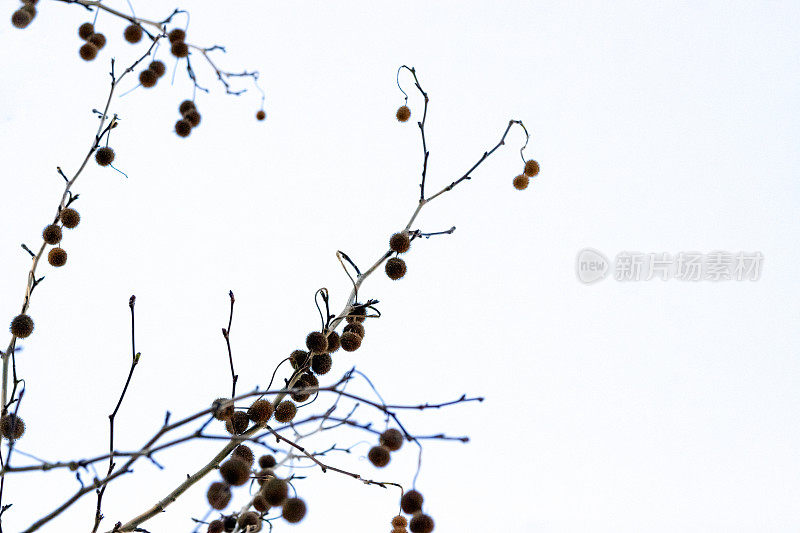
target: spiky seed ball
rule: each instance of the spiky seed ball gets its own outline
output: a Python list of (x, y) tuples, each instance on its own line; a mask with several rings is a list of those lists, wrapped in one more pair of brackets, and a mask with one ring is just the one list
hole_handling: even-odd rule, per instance
[(191, 132), (192, 127), (190, 123), (185, 119), (181, 119), (176, 122), (175, 126), (175, 130), (177, 134), (181, 137), (187, 137)]
[(207, 492), (207, 499), (211, 507), (217, 510), (222, 510), (226, 508), (230, 501), (232, 496), (230, 486), (222, 482), (213, 482), (210, 486)]
[(23, 0), (23, 5), (20, 9), (23, 11), (27, 13), (31, 16), (31, 19), (35, 18), (37, 11), (35, 7), (35, 2), (25, 1)]
[(61, 227), (55, 224), (52, 224), (45, 227), (42, 234), (43, 240), (48, 244), (53, 245), (57, 244), (61, 241), (62, 237), (62, 232)]
[(407, 526), (407, 522), (406, 518), (401, 515), (396, 515), (398, 516), (393, 517), (391, 521), (392, 526), (396, 528), (403, 528)]
[(139, 81), (142, 86), (146, 88), (151, 88), (155, 86), (158, 79), (158, 75), (153, 71), (149, 69), (145, 69), (140, 72), (139, 77)]
[(259, 459), (259, 466), (265, 469), (274, 467), (277, 464), (274, 456), (270, 454), (266, 455), (262, 455)]
[[(304, 391), (300, 392), (293, 392), (291, 395), (292, 400), (296, 402), (301, 403), (309, 399), (311, 392)], [(306, 382), (299, 380), (294, 384), (293, 388), (303, 388), (307, 387)]]
[(220, 473), (222, 478), (231, 485), (238, 486), (245, 484), (249, 480), (250, 474), (250, 469), (248, 463), (241, 459), (234, 457), (224, 462), (220, 467)]
[(257, 530), (252, 527), (248, 529), (248, 526), (260, 526), (260, 519), (258, 513), (250, 511), (244, 513), (239, 516), (238, 520), (238, 524), (241, 530), (252, 532)]
[(193, 101), (189, 100), (184, 100), (179, 106), (179, 112), (182, 115), (192, 109), (196, 109), (196, 107)]
[(76, 210), (69, 208), (64, 208), (59, 215), (60, 220), (65, 227), (71, 229), (75, 228), (79, 224), (80, 220), (80, 215)]
[(262, 424), (268, 421), (272, 415), (273, 409), (271, 402), (264, 400), (257, 400), (248, 408), (247, 415), (248, 418), (257, 424)]
[(48, 261), (50, 265), (56, 267), (60, 267), (65, 265), (67, 260), (67, 252), (60, 248), (52, 248), (48, 254)]
[(363, 339), (365, 336), (365, 329), (363, 325), (359, 323), (355, 322), (351, 324), (347, 324), (343, 329), (343, 332), (352, 332), (359, 336)]
[(312, 352), (320, 353), (328, 351), (327, 350), (328, 345), (326, 336), (321, 332), (316, 332), (316, 331), (308, 334), (306, 338), (306, 345), (308, 349)]
[(340, 338), (338, 333), (334, 331), (327, 332), (327, 341), (328, 345), (327, 352), (332, 353), (336, 352), (340, 347)]
[(142, 38), (143, 34), (143, 30), (141, 26), (137, 24), (131, 24), (125, 28), (124, 33), (124, 37), (127, 42), (134, 44), (140, 42)]
[(309, 361), (309, 353), (302, 350), (295, 350), (290, 354), (289, 361), (291, 365), (294, 369), (298, 369), (303, 367), (307, 365)]
[(404, 513), (409, 514), (413, 514), (420, 510), (421, 510), (424, 498), (423, 498), (422, 494), (415, 490), (411, 490), (404, 494), (401, 499), (401, 508)]
[(411, 519), (409, 526), (411, 533), (431, 533), (434, 528), (434, 520), (428, 515), (418, 512)]
[(182, 58), (189, 56), (189, 49), (185, 42), (181, 41), (175, 41), (171, 46), (171, 52), (175, 57)]
[(312, 359), (312, 363), (311, 367), (313, 372), (319, 375), (323, 375), (327, 373), (331, 370), (332, 366), (332, 357), (327, 353), (322, 353), (320, 354), (315, 354)]
[(276, 477), (272, 469), (266, 468), (263, 469), (254, 476), (256, 480), (260, 486), (263, 486), (266, 481), (272, 477)]
[(107, 166), (113, 162), (115, 158), (115, 153), (113, 149), (109, 147), (101, 147), (96, 151), (95, 156), (96, 161), (99, 165), (103, 166)]
[(92, 23), (86, 22), (79, 26), (78, 30), (78, 34), (81, 39), (86, 40), (94, 33), (94, 27)]
[(22, 437), (25, 431), (25, 422), (19, 417), (12, 413), (7, 413), (0, 418), (0, 434), (9, 440), (16, 440)]
[(301, 521), (304, 517), (307, 510), (305, 502), (301, 499), (297, 498), (290, 498), (283, 504), (282, 515), (284, 519), (291, 523), (296, 523)]
[(94, 45), (98, 50), (103, 48), (106, 43), (106, 39), (103, 33), (94, 33), (88, 38), (88, 42)]
[(389, 241), (390, 249), (395, 252), (400, 253), (404, 253), (408, 251), (410, 247), (410, 240), (409, 236), (407, 232), (403, 231), (392, 235)]
[(540, 167), (537, 161), (533, 160), (528, 160), (525, 164), (524, 170), (524, 174), (529, 177), (535, 177), (540, 172)]
[(148, 69), (154, 72), (159, 78), (163, 76), (166, 71), (166, 67), (163, 62), (159, 60), (155, 60), (149, 64)]
[(96, 58), (98, 51), (97, 47), (92, 44), (87, 42), (82, 45), (79, 50), (79, 55), (82, 59), (86, 61), (90, 61)]
[(12, 13), (11, 21), (13, 26), (19, 29), (23, 29), (27, 27), (33, 19), (32, 15), (28, 12), (22, 9), (18, 9)]
[(257, 120), (261, 121), (265, 120), (266, 116), (266, 114), (264, 110), (259, 110), (256, 114), (256, 116)]
[(403, 277), (406, 273), (406, 266), (405, 261), (399, 258), (395, 257), (389, 259), (386, 263), (385, 270), (388, 277), (393, 280), (397, 280)]
[(316, 376), (311, 373), (307, 373), (303, 374), (300, 379), (302, 380), (307, 387), (319, 387), (319, 381)]
[(222, 533), (224, 529), (224, 523), (220, 520), (214, 520), (208, 524), (207, 533)]
[(362, 338), (353, 332), (344, 332), (340, 338), (342, 349), (348, 352), (352, 352), (356, 350), (361, 346)]
[(513, 182), (513, 186), (518, 190), (523, 190), (527, 188), (529, 184), (529, 177), (524, 174), (520, 174), (514, 178)]
[(180, 42), (184, 41), (186, 36), (185, 31), (177, 28), (170, 31), (168, 35), (169, 40), (171, 43)]
[(288, 485), (286, 481), (273, 477), (264, 484), (262, 488), (262, 494), (269, 505), (274, 506), (278, 506), (284, 503), (288, 495)]
[(212, 413), (215, 419), (223, 421), (228, 420), (233, 415), (234, 411), (234, 406), (232, 402), (227, 398), (217, 398), (212, 404)]
[(290, 401), (285, 400), (278, 405), (275, 410), (275, 418), (278, 422), (285, 423), (290, 422), (294, 417), (296, 415), (297, 409), (296, 405)]
[(253, 500), (253, 507), (258, 511), (262, 513), (268, 511), (270, 507), (268, 503), (262, 494), (257, 494)]
[(244, 460), (247, 464), (251, 466), (254, 462), (254, 455), (252, 451), (248, 446), (242, 444), (236, 447), (232, 453), (232, 457), (235, 457)]
[(223, 518), (223, 524), (225, 532), (231, 532), (235, 529), (237, 521), (235, 515), (230, 515)]
[(366, 316), (366, 307), (362, 306), (356, 306), (351, 308), (345, 320), (349, 323), (355, 323), (353, 322), (364, 323)]
[(192, 127), (196, 127), (200, 124), (201, 120), (201, 114), (195, 109), (191, 109), (184, 114), (184, 119), (188, 121), (192, 126)]
[(226, 422), (225, 426), (227, 431), (232, 434), (241, 434), (245, 432), (249, 425), (249, 418), (244, 412), (236, 411)]
[(400, 431), (394, 428), (389, 428), (380, 435), (379, 440), (380, 444), (395, 452), (401, 448), (404, 440), (403, 435)]
[(11, 334), (19, 338), (26, 338), (31, 335), (34, 329), (34, 321), (26, 314), (19, 314), (11, 321), (10, 328)]
[(407, 122), (410, 117), (411, 113), (409, 108), (405, 104), (397, 110), (396, 115), (397, 120), (401, 122)]
[(368, 453), (368, 457), (371, 463), (375, 466), (379, 468), (387, 466), (390, 461), (390, 453), (389, 449), (383, 446), (375, 446), (370, 449)]

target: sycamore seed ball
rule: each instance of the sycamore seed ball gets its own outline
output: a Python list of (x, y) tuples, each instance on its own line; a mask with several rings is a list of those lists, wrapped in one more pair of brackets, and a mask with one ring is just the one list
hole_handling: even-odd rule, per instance
[(223, 523), (224, 531), (231, 532), (235, 529), (237, 520), (233, 514), (223, 518)]
[(60, 220), (65, 227), (71, 229), (75, 228), (79, 224), (80, 220), (80, 215), (76, 210), (69, 208), (64, 208), (59, 215)]
[(295, 350), (290, 354), (289, 361), (291, 365), (294, 369), (298, 369), (308, 364), (309, 358), (309, 353), (302, 350)]
[(278, 405), (275, 410), (275, 419), (279, 422), (283, 423), (287, 423), (291, 421), (294, 417), (296, 415), (297, 409), (296, 405), (289, 400), (285, 400)]
[(288, 495), (288, 485), (286, 481), (272, 477), (262, 486), (262, 494), (269, 505), (274, 506), (278, 506), (284, 503)]
[(236, 411), (226, 422), (225, 426), (227, 431), (232, 434), (241, 434), (245, 432), (249, 425), (249, 420), (248, 415), (240, 411)]
[(514, 178), (513, 182), (513, 186), (518, 190), (523, 190), (527, 188), (529, 184), (529, 177), (524, 174), (520, 174)]
[(418, 512), (411, 519), (409, 526), (410, 533), (431, 533), (434, 528), (434, 523), (432, 518), (428, 515)]
[(166, 67), (163, 62), (159, 60), (154, 60), (156, 61), (152, 61), (148, 67), (148, 69), (154, 72), (159, 78), (163, 76), (166, 71)]
[(538, 162), (534, 160), (528, 160), (525, 164), (524, 170), (524, 174), (529, 177), (533, 177), (539, 174), (540, 168)]
[(259, 459), (259, 466), (264, 469), (273, 467), (277, 464), (276, 460), (274, 456), (270, 454), (266, 455), (262, 455)]
[(61, 241), (62, 237), (62, 232), (61, 227), (55, 224), (51, 224), (46, 227), (43, 231), (42, 236), (44, 241), (48, 244), (53, 245), (57, 244)]
[(258, 513), (250, 511), (246, 512), (239, 516), (238, 520), (238, 524), (241, 530), (251, 532), (257, 531), (258, 530), (252, 526), (260, 526), (260, 519)]
[(304, 517), (307, 510), (305, 502), (301, 499), (297, 498), (290, 498), (284, 503), (282, 513), (283, 518), (292, 523), (300, 522)]
[(399, 450), (402, 446), (404, 439), (402, 433), (398, 430), (394, 428), (390, 428), (385, 431), (380, 435), (379, 440), (380, 444), (386, 447), (391, 451), (395, 451)]
[(200, 124), (201, 118), (201, 114), (195, 109), (191, 109), (184, 114), (184, 119), (190, 123), (192, 127), (196, 127)]
[(405, 104), (397, 110), (396, 117), (398, 121), (403, 122), (407, 122), (410, 117), (411, 113), (409, 108)]
[(34, 321), (26, 314), (20, 314), (13, 319), (10, 325), (10, 330), (11, 334), (19, 338), (26, 338), (31, 335), (34, 329)]
[(240, 458), (233, 457), (220, 465), (220, 475), (229, 485), (239, 486), (244, 484), (249, 480), (250, 474), (250, 469), (248, 463)]
[(185, 31), (177, 28), (170, 31), (168, 35), (169, 40), (171, 43), (180, 42), (184, 41), (186, 36)]
[(108, 166), (114, 161), (115, 157), (115, 153), (113, 149), (109, 147), (102, 147), (97, 150), (95, 154), (95, 158), (97, 163), (102, 166)]
[(236, 447), (232, 453), (232, 457), (235, 457), (244, 460), (248, 465), (252, 465), (254, 462), (254, 455), (252, 451), (248, 446), (242, 444)]
[(94, 45), (98, 50), (103, 48), (106, 43), (106, 39), (103, 33), (94, 33), (89, 37), (88, 42)]
[(262, 494), (257, 494), (253, 500), (253, 506), (257, 511), (262, 512), (268, 511), (270, 507), (268, 503)]
[(343, 333), (340, 338), (341, 345), (342, 349), (348, 352), (352, 352), (356, 350), (361, 346), (362, 338), (355, 333), (347, 331)]
[(330, 371), (332, 367), (332, 357), (327, 353), (323, 353), (319, 354), (315, 354), (312, 359), (312, 363), (311, 367), (313, 372), (319, 375), (323, 375)]
[(181, 41), (175, 41), (171, 46), (171, 52), (175, 57), (182, 58), (189, 56), (189, 49), (185, 42)]
[(82, 59), (86, 61), (90, 61), (96, 58), (98, 51), (97, 47), (91, 43), (87, 42), (82, 45), (79, 50), (79, 55)]
[(181, 137), (187, 137), (191, 132), (192, 127), (190, 123), (185, 119), (181, 119), (176, 122), (175, 126), (175, 130), (177, 134)]
[(0, 418), (0, 434), (8, 440), (16, 440), (22, 437), (25, 431), (25, 422), (19, 417), (12, 413), (7, 413)]
[(151, 88), (155, 86), (158, 79), (158, 75), (150, 69), (145, 69), (140, 72), (139, 77), (139, 81), (142, 86), (146, 88)]
[(223, 521), (219, 520), (213, 520), (208, 526), (207, 533), (222, 533), (224, 529)]
[(78, 30), (78, 34), (81, 39), (86, 40), (94, 33), (94, 27), (92, 23), (86, 22), (79, 26)]
[(141, 26), (137, 24), (131, 24), (125, 28), (124, 33), (124, 37), (127, 42), (134, 44), (140, 42), (142, 38), (143, 34), (143, 30)]
[(365, 329), (363, 325), (359, 323), (355, 322), (351, 324), (347, 324), (343, 329), (343, 332), (352, 332), (354, 333), (363, 339), (365, 336)]
[(392, 526), (396, 528), (402, 528), (407, 526), (407, 522), (406, 518), (401, 515), (396, 515), (398, 516), (393, 517), (391, 521)]
[(261, 121), (265, 120), (266, 116), (266, 114), (264, 110), (259, 110), (256, 114), (256, 116), (257, 120)]
[(386, 263), (385, 270), (388, 277), (393, 280), (397, 280), (403, 277), (406, 273), (406, 265), (405, 261), (399, 258), (395, 257), (389, 259)]
[(395, 252), (400, 253), (404, 253), (408, 251), (410, 247), (410, 239), (407, 233), (404, 231), (392, 235), (389, 241), (390, 249)]
[(213, 482), (210, 486), (207, 492), (207, 499), (212, 509), (221, 510), (225, 509), (230, 501), (232, 496), (230, 486), (222, 482)]
[(234, 411), (234, 407), (233, 403), (226, 398), (217, 398), (212, 404), (212, 413), (215, 419), (223, 421), (227, 420), (233, 415)]
[(340, 338), (338, 333), (334, 331), (327, 332), (327, 341), (328, 345), (327, 352), (332, 353), (336, 352), (340, 347)]
[(368, 454), (368, 458), (373, 465), (379, 468), (384, 467), (389, 464), (390, 460), (390, 453), (389, 449), (383, 446), (374, 446), (369, 450)]
[(28, 12), (22, 9), (18, 9), (12, 13), (11, 21), (13, 26), (19, 29), (23, 29), (27, 27), (33, 19), (32, 15)]
[(197, 108), (192, 100), (183, 100), (179, 106), (179, 112), (182, 115), (192, 109), (193, 109)]
[(50, 265), (56, 267), (60, 267), (65, 265), (67, 260), (67, 253), (61, 247), (51, 249), (48, 255), (48, 261)]
[(271, 402), (264, 400), (256, 400), (249, 408), (247, 412), (248, 418), (257, 424), (262, 424), (268, 421), (272, 415), (273, 409)]
[(422, 494), (415, 490), (410, 490), (403, 495), (401, 499), (401, 508), (405, 514), (412, 514), (420, 510), (421, 510), (424, 498), (423, 498)]
[(306, 340), (306, 345), (308, 349), (312, 352), (321, 353), (327, 351), (328, 344), (326, 336), (321, 332), (312, 332), (307, 335)]

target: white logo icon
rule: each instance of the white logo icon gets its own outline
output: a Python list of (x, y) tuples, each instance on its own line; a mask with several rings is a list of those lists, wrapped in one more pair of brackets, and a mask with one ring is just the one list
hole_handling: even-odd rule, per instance
[(585, 284), (591, 284), (603, 279), (607, 276), (609, 269), (609, 260), (600, 252), (591, 248), (585, 248), (578, 253), (576, 264), (576, 271), (578, 279)]

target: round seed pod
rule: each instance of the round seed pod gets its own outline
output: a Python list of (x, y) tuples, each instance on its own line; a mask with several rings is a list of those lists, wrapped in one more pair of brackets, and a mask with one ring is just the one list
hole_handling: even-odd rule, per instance
[(238, 486), (245, 484), (250, 479), (250, 468), (246, 461), (238, 458), (231, 458), (220, 465), (220, 473), (222, 478), (231, 485)]
[(259, 110), (256, 114), (256, 116), (257, 120), (261, 121), (265, 120), (266, 116), (266, 114), (264, 110)]
[[(307, 392), (295, 392), (291, 394), (291, 398), (296, 402), (300, 403), (305, 401), (311, 396), (311, 392)], [(308, 386), (305, 380), (301, 377), (293, 386), (293, 388), (307, 387)]]
[(157, 74), (151, 70), (145, 69), (140, 72), (139, 77), (139, 81), (142, 86), (146, 88), (151, 88), (155, 86), (157, 82), (158, 78)]
[(327, 341), (328, 345), (327, 352), (332, 353), (336, 352), (340, 347), (340, 338), (338, 333), (334, 331), (327, 332)]
[(69, 208), (65, 208), (60, 212), (59, 217), (64, 227), (71, 229), (75, 228), (79, 224), (80, 220), (80, 215), (76, 210)]
[(405, 261), (399, 258), (395, 257), (389, 259), (386, 263), (385, 270), (388, 277), (393, 280), (397, 280), (403, 277), (406, 273), (406, 266)]
[(61, 241), (62, 237), (62, 232), (61, 227), (55, 224), (52, 224), (45, 227), (42, 234), (43, 240), (48, 244), (53, 245), (57, 244)]
[(199, 112), (195, 109), (191, 109), (184, 114), (184, 119), (190, 123), (193, 128), (199, 125), (201, 120), (201, 116)]
[(223, 523), (224, 531), (231, 532), (235, 529), (237, 521), (235, 515), (230, 515), (223, 518)]
[(78, 30), (78, 34), (81, 39), (86, 40), (94, 34), (94, 27), (92, 23), (86, 22), (79, 26)]
[(143, 34), (143, 30), (141, 26), (137, 24), (131, 24), (125, 28), (124, 33), (124, 37), (127, 42), (134, 44), (140, 42), (142, 38)]
[(26, 314), (19, 314), (11, 321), (10, 328), (11, 334), (19, 338), (26, 338), (31, 335), (34, 329), (34, 321)]
[(229, 399), (225, 398), (217, 398), (212, 404), (212, 413), (215, 419), (223, 421), (230, 419), (234, 412), (234, 405)]
[(93, 33), (88, 39), (87, 41), (95, 46), (99, 50), (104, 47), (106, 43), (106, 39), (103, 33)]
[(380, 435), (379, 440), (380, 444), (392, 451), (396, 451), (401, 448), (404, 440), (403, 434), (398, 430), (394, 428), (389, 428)]
[(20, 9), (25, 12), (29, 14), (31, 17), (31, 19), (35, 18), (37, 11), (35, 7), (35, 2), (32, 2), (23, 0), (23, 5)]
[(257, 424), (262, 424), (267, 422), (271, 418), (273, 411), (273, 407), (270, 401), (264, 400), (257, 400), (248, 408), (247, 415), (248, 418)]
[(403, 495), (400, 502), (402, 511), (407, 514), (413, 514), (420, 510), (421, 510), (424, 498), (423, 498), (422, 494), (415, 490), (410, 490)]
[(389, 245), (391, 250), (398, 253), (404, 253), (408, 251), (410, 247), (410, 240), (409, 236), (407, 232), (403, 231), (392, 235), (389, 241)]
[(166, 71), (166, 67), (163, 62), (159, 60), (155, 60), (149, 64), (148, 69), (154, 72), (159, 78), (163, 76)]
[(523, 174), (520, 174), (513, 179), (513, 186), (518, 190), (523, 190), (527, 188), (529, 184), (529, 177)]
[(9, 440), (16, 440), (22, 437), (25, 431), (25, 422), (19, 417), (12, 413), (8, 413), (0, 417), (0, 434)]
[(33, 18), (31, 14), (23, 9), (18, 9), (12, 13), (11, 21), (13, 26), (19, 29), (24, 29), (29, 25)]
[(193, 101), (189, 100), (184, 100), (179, 106), (179, 112), (182, 115), (192, 109), (196, 109), (196, 107)]
[(274, 456), (270, 454), (262, 455), (259, 459), (259, 466), (264, 469), (271, 468), (277, 464)]
[(398, 516), (393, 517), (391, 521), (391, 525), (396, 528), (403, 528), (407, 526), (407, 522), (406, 518), (401, 515), (396, 515)]
[(528, 160), (525, 164), (524, 170), (524, 174), (529, 177), (534, 177), (539, 174), (540, 168), (538, 162), (534, 160)]
[(265, 482), (262, 488), (262, 494), (269, 505), (274, 506), (282, 505), (288, 496), (288, 485), (286, 481), (274, 477)]
[(95, 158), (97, 163), (102, 166), (107, 166), (113, 162), (115, 158), (115, 153), (113, 149), (106, 146), (98, 149), (95, 154)]
[(303, 374), (300, 379), (304, 382), (306, 386), (315, 387), (319, 387), (319, 381), (315, 375), (309, 372)]
[(301, 499), (297, 498), (290, 498), (283, 504), (282, 515), (287, 522), (294, 523), (300, 522), (304, 517), (307, 510), (305, 502)]
[(346, 319), (347, 323), (355, 323), (353, 322), (364, 323), (366, 316), (366, 308), (362, 306), (352, 307)]
[(60, 267), (65, 265), (67, 260), (67, 252), (60, 248), (52, 248), (48, 254), (48, 261), (50, 265), (56, 267)]
[(172, 30), (168, 34), (169, 41), (172, 43), (185, 41), (186, 34), (185, 31), (177, 28)]
[[(260, 518), (257, 512), (248, 511), (240, 515), (237, 521), (240, 529), (244, 531), (253, 532), (260, 530)], [(252, 526), (257, 526), (258, 528), (254, 527)]]
[(262, 494), (257, 494), (253, 500), (253, 507), (258, 511), (263, 513), (269, 510), (270, 506)]
[(396, 115), (397, 121), (404, 122), (408, 121), (411, 115), (410, 109), (405, 105), (403, 105), (397, 110)]
[(254, 476), (256, 480), (260, 486), (263, 486), (266, 481), (272, 477), (276, 477), (272, 469), (266, 468), (263, 469)]
[(285, 400), (278, 405), (275, 410), (275, 419), (279, 422), (284, 423), (288, 423), (293, 419), (297, 412), (297, 408), (295, 404), (290, 401)]
[(224, 523), (220, 520), (214, 520), (208, 524), (207, 533), (222, 533), (224, 530)]
[(344, 332), (340, 338), (342, 349), (348, 352), (352, 352), (356, 350), (361, 346), (362, 338), (356, 334), (352, 332)]
[(207, 500), (212, 508), (218, 510), (222, 510), (226, 508), (230, 501), (232, 496), (230, 486), (222, 482), (213, 482), (210, 486), (207, 492)]
[(316, 332), (316, 331), (308, 334), (306, 338), (306, 346), (311, 352), (320, 353), (326, 352), (328, 345), (326, 336), (321, 332)]
[(343, 332), (352, 332), (354, 333), (363, 339), (365, 335), (365, 329), (363, 325), (357, 322), (351, 323), (353, 324), (348, 324), (343, 328)]
[(292, 367), (296, 370), (305, 366), (309, 363), (309, 353), (302, 350), (294, 350), (290, 355), (289, 361)]
[(226, 421), (225, 426), (227, 431), (232, 434), (241, 434), (245, 432), (249, 425), (249, 418), (245, 412), (237, 411)]
[(322, 353), (320, 354), (316, 354), (313, 356), (312, 363), (311, 367), (313, 372), (319, 375), (323, 375), (327, 373), (331, 370), (332, 366), (332, 359), (329, 353)]
[(190, 123), (185, 119), (181, 119), (176, 122), (175, 126), (175, 130), (177, 134), (181, 137), (187, 137), (191, 132), (192, 127)]
[(254, 455), (252, 451), (248, 446), (242, 444), (236, 447), (232, 453), (232, 458), (235, 457), (245, 461), (249, 466), (252, 466), (254, 462)]
[(393, 527), (391, 531), (391, 533), (408, 533), (407, 529), (404, 527)]
[(82, 59), (86, 61), (90, 61), (96, 58), (98, 51), (97, 47), (92, 44), (87, 42), (82, 45), (79, 50), (79, 55)]
[(368, 454), (368, 458), (373, 465), (379, 468), (385, 467), (389, 464), (390, 460), (390, 453), (389, 449), (384, 446), (374, 446), (369, 450)]
[(170, 52), (176, 57), (181, 58), (187, 57), (189, 54), (189, 49), (185, 42), (181, 41), (175, 41), (171, 46)]
[(434, 528), (434, 520), (428, 515), (418, 512), (411, 519), (409, 526), (411, 533), (431, 533)]

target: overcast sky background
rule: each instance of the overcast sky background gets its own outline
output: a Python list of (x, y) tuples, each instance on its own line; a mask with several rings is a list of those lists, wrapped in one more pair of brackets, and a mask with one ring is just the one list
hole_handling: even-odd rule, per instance
[[(362, 349), (336, 355), (331, 380), (355, 364), (391, 403), (443, 402), (465, 393), (485, 396), (487, 401), (402, 418), (413, 433), (470, 434), (471, 444), (426, 443), (418, 486), (440, 531), (559, 532), (784, 532), (800, 528), (800, 373), (798, 319), (798, 225), (800, 5), (794, 2), (605, 3), (595, 2), (194, 2), (188, 41), (228, 47), (218, 64), (231, 70), (260, 69), (268, 119), (257, 123), (258, 95), (226, 96), (199, 57), (193, 60), (201, 82), (213, 91), (196, 99), (204, 120), (187, 140), (172, 133), (179, 102), (192, 94), (184, 70), (161, 48), (170, 73), (152, 90), (138, 89), (112, 102), (122, 121), (111, 137), (120, 173), (91, 163), (75, 185), (82, 222), (63, 239), (69, 263), (57, 271), (45, 263), (30, 313), (37, 327), (16, 359), (27, 389), (20, 413), (29, 426), (18, 449), (51, 460), (80, 458), (106, 452), (108, 418), (125, 378), (130, 355), (128, 297), (137, 295), (137, 349), (144, 354), (116, 422), (118, 449), (137, 449), (158, 429), (166, 410), (183, 417), (230, 390), (229, 367), (220, 328), (228, 321), (228, 289), (237, 294), (232, 340), (240, 391), (266, 384), (274, 366), (319, 326), (313, 291), (327, 286), (338, 313), (350, 286), (334, 254), (339, 249), (366, 267), (384, 252), (388, 236), (404, 226), (415, 207), (422, 152), (417, 126), (422, 104), (405, 73), (400, 81), (411, 96), (412, 121), (400, 125), (393, 116), (403, 99), (394, 82), (399, 64), (414, 65), (431, 100), (427, 124), (430, 192), (461, 176), (500, 136), (510, 118), (522, 119), (533, 136), (526, 154), (540, 161), (542, 173), (521, 193), (510, 181), (521, 170), (519, 130), (465, 183), (426, 207), (414, 227), (433, 232), (457, 226), (455, 234), (412, 244), (406, 278), (393, 282), (381, 274), (367, 280), (362, 295), (381, 300), (382, 318), (369, 321)], [(18, 312), (30, 259), (19, 244), (36, 247), (64, 189), (56, 165), (71, 175), (87, 152), (107, 93), (109, 58), (127, 66), (143, 49), (122, 42), (123, 21), (101, 14), (98, 24), (110, 43), (91, 64), (79, 60), (76, 28), (91, 16), (78, 6), (42, 0), (36, 20), (24, 31), (0, 24), (3, 73), (0, 113), (3, 201), (0, 217), (0, 306), (8, 320)], [(760, 251), (765, 258), (759, 281), (614, 281), (585, 286), (575, 276), (575, 257), (586, 246), (603, 252)], [(365, 486), (341, 475), (310, 470), (297, 487), (310, 506), (306, 521), (281, 531), (389, 531), (398, 492)], [(145, 461), (107, 490), (105, 529), (145, 511), (222, 447), (206, 441), (158, 455), (164, 471)], [(72, 473), (63, 471), (6, 478), (7, 529), (17, 532), (62, 502), (79, 486)], [(341, 445), (365, 442), (328, 460), (366, 476), (410, 485), (417, 457), (408, 443), (381, 472), (364, 459), (371, 439), (345, 431), (333, 439)], [(145, 528), (153, 532), (192, 531), (190, 516), (204, 517), (211, 474)], [(96, 498), (90, 494), (42, 531), (90, 530)], [(135, 0), (137, 15), (157, 19), (170, 13), (163, 2)], [(379, 415), (360, 408), (359, 420), (381, 422)]]

